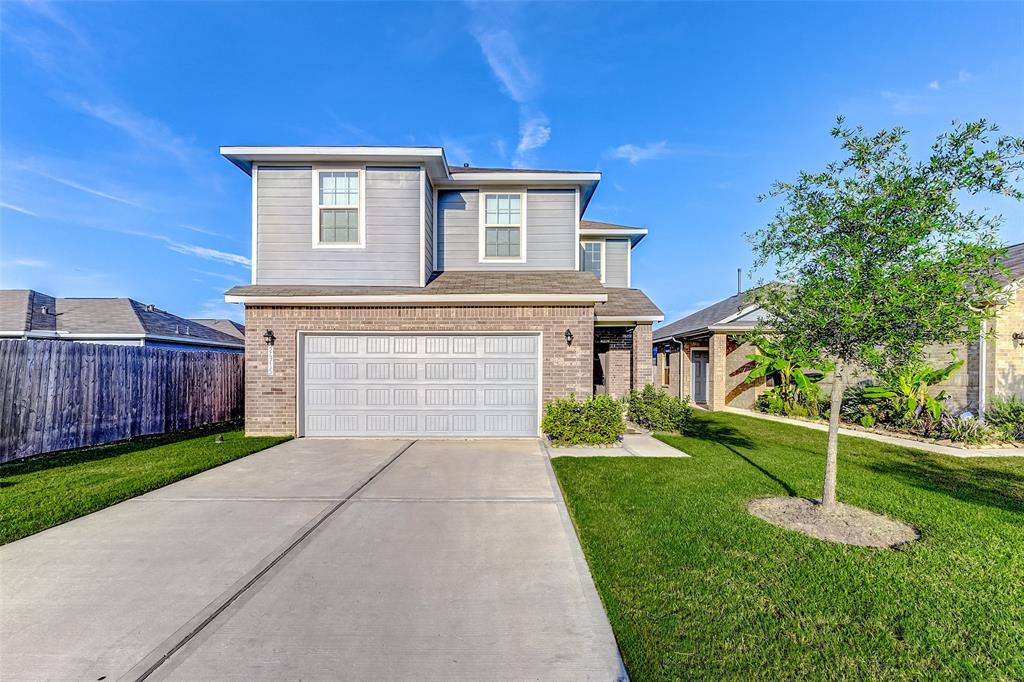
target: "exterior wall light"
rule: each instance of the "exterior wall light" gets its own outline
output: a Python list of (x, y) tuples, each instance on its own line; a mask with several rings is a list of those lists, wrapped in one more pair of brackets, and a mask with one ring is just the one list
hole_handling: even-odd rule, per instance
[(1012, 338), (1015, 346), (1019, 347), (1024, 346), (1024, 331), (1017, 331), (1012, 334)]
[(574, 337), (570, 329), (565, 329), (564, 335), (566, 342), (567, 346), (571, 346)]
[(263, 335), (263, 339), (268, 346), (273, 346), (275, 342), (276, 338), (272, 330), (267, 329)]
[(267, 329), (262, 336), (267, 346), (267, 376), (273, 376), (274, 372), (274, 345), (276, 338), (272, 330)]

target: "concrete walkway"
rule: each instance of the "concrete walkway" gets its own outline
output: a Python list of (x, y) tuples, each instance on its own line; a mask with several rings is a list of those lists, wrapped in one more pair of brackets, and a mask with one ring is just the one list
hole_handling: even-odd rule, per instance
[(613, 680), (625, 677), (615, 643), (544, 453), (536, 441), (366, 441), (301, 438), (0, 548), (0, 679), (361, 680), (445, 679), (450, 680), (510, 679)]
[[(928, 452), (962, 458), (993, 457), (1024, 457), (1024, 448), (959, 448), (890, 435), (840, 427), (840, 434)], [(726, 407), (724, 411), (756, 418), (799, 426), (824, 432), (828, 431), (828, 424), (807, 421), (742, 409)]]
[(562, 456), (579, 457), (689, 457), (689, 455), (645, 433), (628, 433), (624, 435), (621, 443), (611, 447), (589, 446), (554, 447), (549, 445), (545, 446), (550, 457), (558, 457)]

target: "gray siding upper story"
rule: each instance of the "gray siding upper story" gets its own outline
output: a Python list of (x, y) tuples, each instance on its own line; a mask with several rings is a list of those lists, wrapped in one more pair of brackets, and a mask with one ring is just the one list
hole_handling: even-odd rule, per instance
[(605, 286), (624, 288), (629, 287), (629, 275), (630, 241), (626, 239), (607, 239), (605, 247), (606, 262), (605, 267)]
[(258, 167), (257, 192), (256, 284), (313, 284), (418, 286), (420, 267), (420, 199), (422, 191), (419, 168), (367, 167), (365, 171), (365, 248), (337, 249), (312, 247), (313, 193), (311, 167)]
[(424, 255), (425, 261), (425, 274), (428, 281), (434, 269), (434, 260), (433, 256), (434, 246), (434, 206), (433, 187), (425, 172), (423, 175), (424, 185), (424, 205), (425, 227), (425, 251)]
[(437, 213), (438, 255), (437, 270), (576, 270), (576, 209), (575, 190), (551, 189), (529, 189), (526, 194), (526, 263), (479, 262), (479, 204), (480, 192), (476, 190), (448, 190), (439, 192)]

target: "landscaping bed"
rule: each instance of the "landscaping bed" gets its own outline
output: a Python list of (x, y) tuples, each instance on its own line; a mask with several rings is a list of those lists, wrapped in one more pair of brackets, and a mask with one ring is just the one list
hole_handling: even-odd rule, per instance
[(7, 543), (92, 512), (288, 440), (288, 437), (245, 437), (241, 430), (226, 430), (222, 427), (139, 438), (127, 442), (60, 452), (0, 465), (0, 544)]
[(816, 497), (820, 494), (826, 433), (734, 414), (696, 414), (685, 436), (659, 436), (692, 456), (688, 459), (554, 458), (553, 464), (594, 577), (633, 680), (712, 679), (1024, 679), (1024, 507), (1024, 460), (1016, 458), (955, 459), (856, 438), (840, 437), (839, 500), (911, 525), (921, 538), (892, 549), (853, 547), (820, 540), (770, 524), (747, 511), (751, 500), (771, 496)]

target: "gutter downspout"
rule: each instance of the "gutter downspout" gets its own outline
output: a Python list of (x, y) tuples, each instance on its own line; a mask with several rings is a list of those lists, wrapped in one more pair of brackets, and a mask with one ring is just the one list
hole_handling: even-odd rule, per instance
[[(683, 367), (682, 349), (683, 345), (681, 341), (676, 337), (672, 335), (671, 340), (677, 344), (679, 348), (679, 363), (680, 365), (677, 382), (678, 386), (678, 394), (677, 398), (683, 399), (684, 395), (684, 388), (682, 383)], [(691, 370), (692, 372), (692, 365)]]
[(987, 399), (986, 393), (987, 357), (986, 339), (987, 333), (987, 321), (982, 319), (981, 326), (981, 331), (979, 341), (979, 378), (978, 417), (980, 421), (984, 422)]

